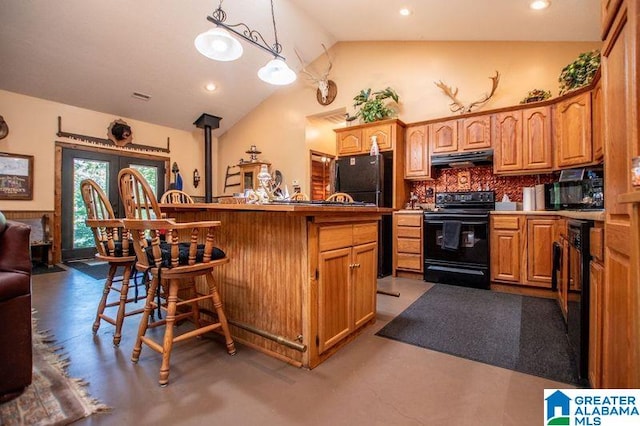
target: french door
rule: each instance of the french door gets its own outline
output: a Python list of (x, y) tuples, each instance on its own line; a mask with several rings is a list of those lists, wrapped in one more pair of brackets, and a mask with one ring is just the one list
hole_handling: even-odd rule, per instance
[(109, 199), (117, 217), (123, 217), (124, 213), (120, 202), (117, 178), (119, 172), (122, 168), (131, 167), (139, 170), (149, 183), (157, 198), (165, 191), (165, 161), (69, 148), (62, 148), (62, 166), (61, 199), (62, 203), (61, 220), (61, 249), (63, 261), (91, 258), (95, 253), (95, 243), (90, 229), (85, 226), (86, 211), (80, 190), (81, 181), (88, 178), (93, 179), (103, 190)]

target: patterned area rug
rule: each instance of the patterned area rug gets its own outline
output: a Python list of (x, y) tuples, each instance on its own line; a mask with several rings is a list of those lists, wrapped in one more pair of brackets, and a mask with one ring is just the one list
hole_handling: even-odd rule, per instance
[(86, 383), (81, 379), (67, 377), (66, 369), (68, 362), (59, 352), (61, 348), (52, 346), (54, 342), (47, 333), (38, 332), (34, 318), (33, 325), (33, 382), (19, 397), (0, 405), (0, 425), (12, 426), (17, 425), (66, 425), (95, 413), (107, 411), (107, 407), (89, 396), (86, 391)]

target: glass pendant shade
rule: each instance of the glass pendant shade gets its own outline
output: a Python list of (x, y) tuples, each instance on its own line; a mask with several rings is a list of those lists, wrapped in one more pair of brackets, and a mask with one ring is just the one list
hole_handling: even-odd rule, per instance
[(297, 77), (295, 73), (289, 68), (285, 62), (279, 59), (273, 59), (267, 63), (264, 67), (260, 68), (258, 72), (258, 76), (261, 80), (274, 85), (287, 85), (295, 81)]
[(213, 28), (197, 36), (194, 43), (197, 50), (203, 55), (211, 59), (221, 61), (232, 61), (239, 58), (243, 52), (242, 46), (238, 40), (232, 36), (229, 32), (222, 28)]

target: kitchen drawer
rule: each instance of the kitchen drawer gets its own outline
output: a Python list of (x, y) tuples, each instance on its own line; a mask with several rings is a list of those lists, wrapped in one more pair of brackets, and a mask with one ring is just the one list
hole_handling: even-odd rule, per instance
[(376, 221), (375, 223), (359, 224), (353, 226), (353, 245), (358, 245), (371, 242), (376, 242), (378, 237), (378, 225)]
[(518, 230), (520, 227), (520, 217), (514, 216), (506, 216), (508, 217), (500, 216), (493, 216), (493, 229), (497, 229)]
[(422, 266), (423, 260), (421, 255), (417, 254), (397, 253), (397, 268), (406, 269), (410, 269), (418, 271), (422, 270)]
[(344, 225), (340, 226), (332, 226), (320, 227), (319, 234), (319, 248), (320, 252), (339, 248), (350, 247), (353, 245), (353, 225)]
[(399, 238), (403, 237), (408, 238), (413, 238), (420, 239), (422, 235), (422, 231), (421, 228), (411, 227), (400, 227), (400, 226), (396, 228), (397, 233), (396, 237)]
[(598, 260), (602, 262), (604, 258), (603, 253), (603, 249), (604, 243), (603, 239), (604, 235), (604, 229), (600, 228), (590, 228), (590, 254), (593, 258)]
[(319, 248), (320, 252), (358, 245), (377, 241), (378, 235), (378, 227), (377, 222), (370, 223), (351, 225), (326, 226), (320, 227), (319, 234)]
[(423, 214), (397, 214), (397, 224), (398, 226), (421, 227), (423, 219)]
[(398, 238), (397, 243), (397, 249), (398, 253), (404, 253), (421, 254), (421, 241), (417, 239)]

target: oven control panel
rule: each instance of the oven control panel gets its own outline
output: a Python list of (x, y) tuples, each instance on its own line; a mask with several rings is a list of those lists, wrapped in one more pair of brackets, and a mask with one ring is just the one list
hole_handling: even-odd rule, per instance
[(492, 208), (491, 205), (495, 203), (495, 195), (494, 191), (476, 191), (472, 192), (444, 192), (436, 193), (435, 200), (436, 207), (448, 207), (454, 205), (459, 205), (470, 206), (477, 205), (485, 207)]

